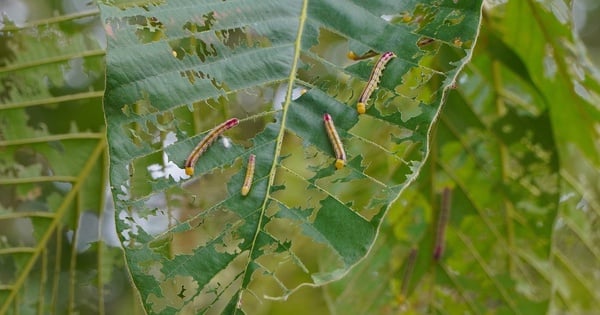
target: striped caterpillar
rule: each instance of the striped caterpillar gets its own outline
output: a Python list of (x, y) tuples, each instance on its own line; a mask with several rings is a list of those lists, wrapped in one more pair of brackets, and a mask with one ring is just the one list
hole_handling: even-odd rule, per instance
[(335, 165), (336, 169), (340, 169), (343, 168), (346, 162), (346, 154), (344, 150), (343, 145), (340, 139), (331, 116), (326, 112), (323, 117), (324, 122), (326, 130), (333, 147), (336, 156), (336, 160)]
[(219, 136), (225, 131), (239, 124), (239, 120), (236, 118), (232, 118), (228, 120), (212, 129), (198, 144), (192, 151), (188, 157), (185, 163), (185, 173), (190, 176), (194, 174), (194, 166), (198, 159)]
[(256, 158), (254, 154), (250, 154), (248, 158), (248, 164), (244, 181), (242, 186), (241, 191), (242, 196), (246, 196), (249, 192), (251, 188), (253, 180), (254, 173), (255, 167), (255, 160)]
[(366, 111), (366, 105), (371, 95), (378, 86), (382, 73), (386, 65), (390, 60), (397, 56), (392, 52), (384, 52), (380, 57), (374, 67), (370, 75), (368, 82), (360, 96), (357, 105), (357, 110), (359, 114), (364, 114)]

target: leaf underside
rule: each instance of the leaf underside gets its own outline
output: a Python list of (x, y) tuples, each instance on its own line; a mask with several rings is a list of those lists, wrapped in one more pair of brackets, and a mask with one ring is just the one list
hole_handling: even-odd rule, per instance
[[(92, 29), (99, 20), (91, 18), (94, 14), (92, 5), (78, 7), (86, 12), (60, 16), (25, 23), (20, 19), (33, 17), (26, 14), (35, 3), (17, 4), (20, 14), (3, 5), (0, 30), (0, 314), (59, 313), (78, 307), (81, 300), (87, 299), (88, 305), (102, 310), (104, 287), (110, 277), (110, 268), (90, 270), (110, 260), (111, 250), (98, 242), (101, 232), (97, 225), (102, 219), (104, 185), (107, 178), (105, 155), (106, 143), (102, 129), (103, 124), (101, 99), (104, 88), (104, 52), (96, 38), (83, 31), (73, 31), (73, 24), (82, 29)], [(94, 289), (76, 296), (76, 288), (82, 286)], [(32, 16), (40, 19), (47, 13), (42, 10)], [(18, 26), (10, 19), (12, 14), (19, 21)], [(87, 233), (78, 231), (83, 225), (88, 227)], [(88, 261), (79, 258), (84, 254), (88, 257)]]
[[(340, 278), (371, 249), (385, 211), (417, 174), (428, 152), (428, 134), (447, 90), (469, 57), (479, 24), (481, 1), (280, 1), (192, 2), (186, 1), (165, 1), (101, 4), (102, 19), (108, 36), (107, 85), (104, 103), (109, 144), (111, 186), (116, 206), (116, 223), (131, 273), (148, 313), (233, 313), (250, 309), (264, 297), (285, 298), (301, 285), (320, 285)], [(347, 51), (363, 54), (370, 50), (378, 52), (393, 51), (397, 56), (385, 67), (379, 87), (370, 98), (366, 114), (358, 116), (355, 105), (377, 58), (354, 61), (346, 58)], [(226, 132), (198, 159), (193, 177), (185, 176), (182, 169), (188, 154), (211, 128), (232, 117), (239, 117), (240, 125)], [(334, 153), (322, 120), (324, 112), (332, 116), (348, 157), (346, 168), (335, 170)], [(240, 193), (249, 154), (257, 155), (254, 181), (249, 195), (243, 198)]]

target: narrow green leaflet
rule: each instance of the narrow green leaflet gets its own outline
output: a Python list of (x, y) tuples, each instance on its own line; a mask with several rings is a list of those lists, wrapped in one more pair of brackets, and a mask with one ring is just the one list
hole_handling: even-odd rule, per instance
[[(111, 187), (116, 206), (117, 228), (131, 273), (148, 313), (234, 313), (252, 310), (265, 298), (285, 298), (301, 285), (320, 285), (340, 278), (370, 251), (385, 212), (406, 186), (415, 178), (428, 152), (428, 133), (448, 88), (470, 56), (479, 25), (481, 0), (409, 1), (191, 1), (105, 2), (99, 6), (108, 39), (105, 109), (109, 144)], [(366, 113), (359, 116), (355, 106), (378, 57), (354, 61), (347, 54), (363, 55), (371, 50), (379, 54), (390, 50), (398, 55), (386, 65), (379, 85), (368, 101)], [(186, 175), (183, 167), (191, 151), (214, 127), (235, 116), (241, 123), (223, 133), (192, 165), (194, 175)], [(334, 168), (335, 155), (323, 122), (325, 112), (332, 116), (347, 156), (345, 168)], [(257, 155), (254, 182), (247, 197), (240, 194), (249, 154)]]

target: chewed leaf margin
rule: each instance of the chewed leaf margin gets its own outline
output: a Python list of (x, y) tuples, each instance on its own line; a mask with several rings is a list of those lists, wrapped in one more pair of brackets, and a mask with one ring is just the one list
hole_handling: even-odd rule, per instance
[[(326, 1), (283, 1), (191, 3), (180, 1), (121, 7), (113, 3), (100, 5), (109, 38), (107, 85), (105, 104), (111, 164), (111, 185), (116, 205), (117, 226), (132, 276), (148, 312), (169, 314), (185, 310), (225, 312), (257, 308), (264, 296), (285, 297), (302, 285), (318, 285), (340, 278), (369, 252), (386, 209), (415, 177), (427, 154), (428, 134), (446, 92), (461, 67), (468, 61), (480, 18), (481, 1), (425, 1), (399, 4), (393, 1), (374, 3)], [(399, 56), (387, 64), (381, 82), (368, 101), (366, 114), (359, 116), (354, 106), (374, 64), (374, 60), (353, 61), (326, 53), (335, 41), (345, 42), (347, 47), (370, 48), (378, 52), (393, 51)], [(196, 164), (194, 177), (182, 175), (182, 164), (197, 143), (215, 126), (232, 117), (239, 117), (240, 125), (227, 131), (204, 152)], [(322, 120), (325, 112), (333, 118), (349, 158), (345, 167), (335, 171), (333, 151)], [(256, 155), (254, 181), (247, 197), (240, 194), (247, 161), (250, 154)], [(390, 22), (380, 16), (393, 9)], [(297, 279), (284, 276), (291, 272), (302, 275)], [(327, 265), (318, 265), (322, 259), (330, 261)], [(434, 39), (422, 45), (424, 37)]]

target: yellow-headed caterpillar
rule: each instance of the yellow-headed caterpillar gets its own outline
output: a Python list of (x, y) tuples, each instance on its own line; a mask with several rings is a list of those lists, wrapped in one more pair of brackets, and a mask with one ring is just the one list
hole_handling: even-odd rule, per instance
[(334, 150), (336, 156), (336, 160), (335, 165), (336, 169), (339, 169), (343, 168), (346, 162), (346, 154), (344, 150), (343, 145), (340, 139), (331, 116), (326, 112), (323, 117), (324, 122), (327, 133)]
[(367, 59), (376, 56), (377, 54), (378, 53), (373, 50), (370, 50), (368, 51), (362, 55), (356, 55), (353, 51), (349, 51), (346, 56), (350, 59), (355, 61), (360, 60)]
[(249, 192), (251, 188), (253, 180), (255, 167), (255, 160), (256, 158), (254, 154), (250, 154), (248, 158), (248, 163), (245, 178), (242, 186), (241, 191), (242, 196), (246, 196)]
[(212, 143), (225, 131), (239, 124), (239, 120), (236, 118), (232, 118), (217, 126), (208, 133), (198, 144), (192, 151), (188, 157), (185, 163), (185, 173), (190, 176), (194, 174), (194, 166), (199, 157), (203, 154)]
[(433, 260), (437, 261), (441, 258), (444, 249), (445, 235), (445, 231), (449, 220), (451, 199), (451, 189), (447, 187), (443, 190), (441, 201), (441, 206), (439, 214), (433, 256)]
[(454, 39), (453, 43), (455, 46), (462, 47), (463, 43), (461, 39), (457, 37), (457, 38)]
[(360, 96), (357, 105), (357, 110), (359, 114), (364, 114), (366, 111), (366, 105), (371, 95), (377, 87), (379, 83), (382, 73), (386, 65), (390, 60), (397, 56), (392, 52), (386, 52), (381, 55), (379, 59), (375, 65), (370, 75), (368, 82)]

